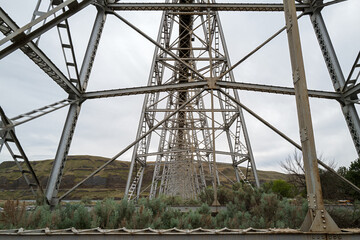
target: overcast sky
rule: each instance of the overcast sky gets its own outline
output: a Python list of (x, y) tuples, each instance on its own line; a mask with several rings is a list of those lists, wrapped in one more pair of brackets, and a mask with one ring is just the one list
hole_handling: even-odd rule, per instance
[[(136, 132), (143, 100), (143, 95), (136, 96), (89, 100), (84, 102), (70, 150), (71, 155), (91, 155), (112, 157), (135, 139)], [(88, 91), (147, 85), (154, 48), (152, 44), (111, 15), (107, 19), (88, 87)], [(9, 118), (66, 98), (67, 94), (20, 51), (18, 50), (0, 61), (0, 104)], [(335, 160), (338, 166), (348, 166), (357, 156), (338, 102), (334, 100), (310, 99), (317, 151), (327, 161)], [(282, 12), (261, 13), (247, 12), (222, 12), (220, 15), (232, 63), (236, 62), (283, 26), (285, 22)], [(282, 34), (237, 68), (234, 72), (236, 81), (292, 87), (291, 69), (286, 32)], [(347, 77), (360, 47), (359, 14), (360, 0), (349, 0), (326, 8), (322, 12), (345, 76)], [(30, 160), (50, 159), (54, 157), (68, 108), (65, 108), (17, 127), (16, 132)], [(239, 91), (243, 103), (298, 142), (299, 138), (294, 97), (262, 93)], [(245, 119), (258, 169), (282, 171), (278, 164), (294, 151), (294, 147), (278, 136), (251, 116), (245, 113)], [(334, 91), (308, 15), (299, 20), (307, 81), (309, 89)], [(78, 61), (81, 64), (96, 12), (95, 7), (90, 6), (69, 19)], [(20, 27), (29, 22), (37, 0), (0, 0), (0, 5)], [(156, 39), (161, 13), (157, 12), (142, 13), (136, 12), (122, 12), (121, 15), (136, 25), (154, 39)], [(65, 73), (65, 67), (56, 31), (52, 29), (41, 37), (40, 47)], [(7, 151), (4, 148), (0, 155), (0, 161), (11, 160)], [(130, 160), (132, 150), (119, 159)], [(253, 1), (277, 3), (282, 1), (263, 1)]]

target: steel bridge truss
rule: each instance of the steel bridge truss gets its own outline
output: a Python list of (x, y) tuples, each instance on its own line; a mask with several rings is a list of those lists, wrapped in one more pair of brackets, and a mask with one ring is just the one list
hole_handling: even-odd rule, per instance
[[(166, 3), (129, 3), (99, 0), (58, 0), (46, 1), (38, 0), (31, 22), (20, 28), (0, 6), (0, 30), (4, 36), (0, 41), (0, 59), (19, 49), (70, 96), (66, 99), (9, 119), (1, 108), (0, 137), (0, 150), (6, 145), (33, 194), (43, 194), (50, 205), (55, 205), (82, 184), (132, 148), (133, 152), (125, 193), (128, 199), (139, 197), (142, 191), (149, 190), (150, 199), (162, 194), (194, 199), (209, 183), (215, 188), (220, 183), (219, 172), (216, 165), (217, 160), (229, 159), (234, 169), (237, 180), (259, 187), (259, 181), (243, 114), (245, 110), (297, 148), (303, 150), (309, 205), (309, 213), (302, 226), (303, 231), (339, 231), (323, 207), (321, 189), (318, 183), (318, 163), (352, 186), (356, 191), (360, 190), (322, 162), (317, 160), (313, 141), (311, 120), (307, 102), (308, 97), (323, 98), (339, 102), (356, 149), (360, 156), (360, 121), (354, 104), (358, 104), (360, 57), (360, 52), (347, 78), (343, 74), (321, 14), (323, 8), (345, 0), (326, 1), (318, 0), (296, 2), (284, 0), (284, 4), (217, 3), (213, 1), (193, 0), (166, 1)], [(66, 160), (83, 102), (89, 99), (113, 97), (145, 94), (136, 139), (102, 166), (62, 195), (58, 194)], [(147, 86), (88, 92), (87, 86), (107, 15), (112, 15), (133, 29), (156, 46)], [(286, 25), (235, 64), (231, 65), (218, 11), (274, 11), (285, 12)], [(69, 105), (68, 113), (45, 192), (15, 134), (15, 127)], [(236, 82), (232, 71), (286, 29), (288, 36), (294, 79), (294, 88)], [(243, 90), (292, 95), (296, 96), (299, 118), (301, 146), (242, 103), (238, 95), (238, 89)], [(303, 67), (297, 19), (305, 15), (309, 15), (334, 87), (334, 92), (307, 89)], [(82, 65), (77, 64), (68, 18), (90, 5), (95, 6), (97, 13)], [(154, 40), (120, 15), (120, 11), (163, 11), (158, 38)], [(52, 28), (57, 28), (67, 72), (63, 73), (39, 47), (40, 37)], [(154, 166), (151, 186), (141, 186), (145, 170), (150, 164)], [(247, 171), (243, 173), (239, 164), (245, 164)], [(47, 10), (41, 12), (41, 7), (45, 2)], [(23, 167), (19, 160), (23, 160), (27, 169)], [(302, 11), (300, 15), (296, 16), (296, 11)]]
[[(214, 183), (213, 175), (218, 185), (220, 183), (215, 161), (216, 156), (220, 151), (214, 154), (214, 142), (223, 135), (228, 143), (224, 153), (228, 155), (234, 168), (237, 180), (248, 182), (248, 178), (239, 167), (240, 163), (248, 162), (249, 169), (248, 173), (252, 173), (254, 184), (259, 187), (259, 182), (241, 108), (220, 92), (214, 94), (212, 90), (202, 94), (194, 103), (189, 105), (152, 134), (140, 141), (135, 147), (125, 193), (129, 199), (140, 194), (142, 179), (147, 163), (147, 159), (151, 156), (155, 156), (154, 170), (150, 192), (150, 198), (160, 195), (178, 195), (184, 198), (195, 198), (206, 186), (208, 181)], [(179, 84), (197, 82), (205, 82), (205, 87), (210, 89), (217, 81), (234, 82), (233, 72), (229, 72), (230, 64), (220, 21), (217, 12), (212, 11), (202, 12), (186, 11), (177, 12), (164, 11), (157, 41), (161, 47), (156, 47), (148, 86), (157, 86), (167, 84)], [(175, 109), (185, 100), (202, 89), (186, 90), (170, 91), (165, 94), (154, 93), (146, 95), (137, 135), (138, 137), (151, 128), (158, 117), (166, 116)], [(159, 136), (157, 151), (149, 152), (151, 138), (154, 133)], [(226, 92), (239, 99), (236, 91), (226, 88)], [(210, 124), (214, 112), (219, 115), (216, 119), (222, 119)], [(206, 102), (210, 103), (215, 97), (218, 105), (206, 106)], [(137, 164), (139, 169), (133, 178), (133, 170)], [(208, 170), (209, 176), (205, 175), (204, 164)], [(173, 54), (180, 59), (175, 58)]]

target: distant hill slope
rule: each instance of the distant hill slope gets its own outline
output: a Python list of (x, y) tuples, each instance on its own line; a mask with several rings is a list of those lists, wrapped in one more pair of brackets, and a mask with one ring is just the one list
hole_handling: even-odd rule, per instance
[[(118, 161), (114, 161), (113, 163), (83, 184), (80, 188), (69, 195), (69, 199), (80, 199), (84, 197), (101, 199), (107, 197), (121, 198), (125, 188), (130, 162)], [(28, 188), (19, 170), (13, 161), (7, 161), (0, 164), (0, 199), (32, 199), (34, 198)], [(70, 188), (83, 179), (110, 159), (107, 158), (94, 156), (69, 156), (65, 168), (61, 184), (61, 193)], [(44, 160), (42, 161), (33, 161), (32, 165), (37, 175), (41, 182), (42, 186), (46, 186), (51, 169), (53, 160)], [(218, 163), (219, 178), (222, 183), (227, 186), (231, 185), (230, 180), (235, 181), (235, 176), (233, 168), (230, 164)], [(277, 179), (286, 179), (286, 174), (272, 171), (257, 171), (261, 182), (271, 181)], [(151, 184), (153, 168), (152, 163), (149, 163), (144, 175), (143, 188), (147, 187)], [(211, 177), (207, 168), (205, 168), (205, 172), (206, 178), (209, 183)]]

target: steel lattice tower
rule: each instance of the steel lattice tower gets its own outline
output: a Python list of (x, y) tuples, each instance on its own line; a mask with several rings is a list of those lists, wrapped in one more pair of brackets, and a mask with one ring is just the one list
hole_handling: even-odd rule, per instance
[[(187, 198), (194, 198), (209, 184), (215, 188), (220, 182), (216, 162), (227, 161), (234, 167), (237, 181), (248, 181), (248, 173), (252, 174), (254, 186), (260, 186), (243, 114), (244, 110), (303, 152), (309, 210), (301, 230), (320, 232), (335, 232), (340, 231), (324, 208), (318, 170), (318, 164), (325, 168), (360, 192), (359, 188), (349, 182), (321, 161), (317, 159), (308, 97), (338, 100), (357, 152), (360, 156), (360, 122), (355, 105), (358, 101), (360, 58), (359, 53), (346, 79), (343, 73), (322, 16), (322, 8), (339, 3), (345, 0), (284, 0), (283, 4), (251, 3), (217, 3), (213, 0), (177, 0), (158, 3), (126, 3), (113, 0), (38, 0), (30, 23), (20, 28), (0, 6), (0, 31), (4, 36), (0, 41), (0, 60), (19, 49), (67, 94), (67, 98), (9, 119), (0, 107), (0, 151), (6, 147), (30, 189), (35, 194), (43, 195), (49, 204), (54, 206), (86, 181), (131, 149), (133, 153), (125, 193), (128, 198), (138, 198), (141, 192), (149, 188), (151, 198), (162, 194)], [(83, 102), (91, 99), (146, 94), (135, 140), (99, 168), (62, 195), (58, 195), (68, 154)], [(137, 32), (156, 46), (147, 86), (88, 92), (87, 87), (106, 20), (108, 15), (115, 17)], [(275, 11), (284, 13), (286, 25), (233, 65), (231, 65), (218, 11)], [(46, 188), (43, 188), (15, 132), (15, 127), (67, 106), (69, 108)], [(232, 70), (238, 66), (286, 29), (293, 77), (293, 88), (235, 81)], [(238, 89), (277, 94), (295, 95), (301, 144), (293, 140), (242, 103), (238, 95)], [(304, 66), (297, 19), (309, 15), (335, 92), (307, 89)], [(97, 12), (82, 63), (77, 62), (68, 19), (88, 6), (95, 6)], [(154, 40), (119, 14), (118, 11), (163, 11), (158, 37)], [(65, 74), (39, 47), (40, 37), (52, 28), (56, 28), (60, 41), (66, 68)], [(151, 186), (142, 186), (144, 172), (152, 163), (154, 167)], [(244, 175), (239, 164), (245, 164), (248, 170)], [(43, 2), (49, 7), (40, 10)]]
[[(135, 146), (125, 194), (130, 198), (134, 196), (134, 190), (138, 190), (136, 195), (139, 196), (148, 155), (156, 157), (150, 193), (151, 198), (159, 194), (168, 195), (179, 195), (185, 198), (193, 198), (206, 187), (206, 177), (204, 173), (204, 165), (208, 166), (210, 173), (219, 179), (215, 164), (216, 154), (223, 154), (228, 158), (234, 167), (237, 180), (249, 181), (239, 167), (240, 163), (246, 163), (254, 178), (254, 184), (259, 187), (259, 182), (242, 111), (229, 97), (217, 89), (213, 90), (215, 81), (234, 82), (233, 73), (229, 72), (230, 62), (219, 17), (216, 11), (200, 12), (186, 11), (176, 12), (164, 11), (157, 41), (162, 48), (156, 48), (152, 65), (148, 86), (157, 86), (167, 84), (179, 84), (196, 83), (200, 81), (207, 81), (208, 87), (205, 92), (201, 89), (189, 89), (170, 91), (163, 96), (158, 93), (146, 94), (138, 131), (137, 138), (145, 134), (158, 120), (158, 116), (166, 116), (186, 103), (190, 99), (194, 99), (154, 132), (160, 136), (156, 151), (150, 152), (149, 147), (152, 140), (150, 135), (143, 139)], [(227, 142), (227, 148), (223, 151), (215, 151), (217, 138), (224, 135)], [(225, 93), (239, 100), (237, 92), (224, 88)], [(139, 165), (137, 173), (133, 177), (133, 170), (135, 163)], [(193, 3), (193, 1), (183, 1), (178, 4)], [(214, 113), (219, 114), (218, 118), (214, 119)], [(195, 3), (204, 4), (203, 0)], [(217, 100), (217, 106), (213, 102)]]

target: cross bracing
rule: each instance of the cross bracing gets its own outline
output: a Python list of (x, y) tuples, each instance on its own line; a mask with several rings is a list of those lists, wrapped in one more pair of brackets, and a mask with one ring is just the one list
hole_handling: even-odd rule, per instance
[[(12, 119), (26, 119), (26, 120), (2, 122), (2, 140), (6, 139), (6, 134), (16, 126), (33, 120), (70, 105), (62, 134), (45, 194), (50, 204), (56, 204), (58, 199), (62, 199), (87, 180), (129, 150), (133, 150), (132, 164), (125, 193), (129, 198), (138, 197), (143, 190), (141, 185), (144, 171), (150, 158), (155, 156), (155, 168), (150, 193), (151, 198), (159, 194), (177, 195), (193, 199), (209, 182), (215, 187), (220, 183), (216, 166), (217, 159), (223, 160), (226, 155), (233, 165), (238, 180), (248, 180), (237, 165), (245, 162), (249, 163), (254, 177), (253, 184), (258, 185), (255, 163), (242, 110), (248, 112), (297, 148), (304, 148), (243, 104), (236, 89), (299, 96), (298, 86), (286, 87), (238, 81), (234, 78), (234, 71), (282, 32), (287, 32), (289, 41), (291, 57), (301, 59), (301, 50), (295, 50), (299, 44), (290, 40), (299, 38), (296, 31), (292, 32), (292, 21), (296, 21), (291, 11), (285, 11), (286, 20), (292, 19), (289, 23), (241, 59), (231, 64), (218, 12), (260, 11), (283, 12), (284, 8), (293, 8), (282, 4), (242, 4), (216, 3), (212, 1), (169, 1), (165, 3), (129, 3), (109, 1), (78, 1), (74, 0), (49, 2), (39, 0), (30, 23), (20, 28), (2, 8), (0, 14), (0, 29), (4, 36), (1, 40), (0, 57), (6, 59), (7, 55), (19, 49), (60, 87), (69, 95), (67, 99), (21, 115)], [(137, 135), (135, 140), (95, 172), (61, 196), (58, 195), (64, 168), (83, 103), (91, 99), (114, 97), (145, 94), (145, 98)], [(107, 15), (128, 26), (156, 47), (151, 72), (147, 86), (121, 88), (100, 91), (86, 90), (101, 39)], [(345, 1), (297, 1), (293, 10), (303, 13), (298, 14), (297, 19), (309, 15), (334, 87), (335, 91), (307, 90), (309, 97), (329, 99), (339, 102), (356, 149), (359, 153), (359, 121), (355, 104), (357, 103), (359, 58), (356, 58), (348, 77), (344, 77), (321, 14), (323, 8), (340, 4)], [(97, 13), (81, 65), (76, 60), (70, 25), (67, 19), (94, 5)], [(164, 11), (157, 41), (123, 16), (123, 11)], [(41, 50), (41, 42), (51, 28), (58, 28), (66, 68), (59, 67)], [(308, 198), (322, 202), (313, 194), (318, 187), (311, 187)], [(302, 143), (309, 133), (300, 126)], [(38, 6), (44, 2), (49, 6), (46, 11), (40, 11)], [(314, 213), (319, 209), (318, 205), (310, 206)], [(210, 175), (205, 177), (204, 168), (209, 168)], [(226, 142), (227, 149), (222, 149), (222, 144), (217, 142)], [(294, 73), (294, 84), (298, 76), (295, 68)], [(330, 170), (322, 161), (318, 163)], [(155, 148), (151, 143), (157, 142)]]

